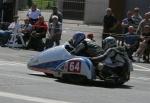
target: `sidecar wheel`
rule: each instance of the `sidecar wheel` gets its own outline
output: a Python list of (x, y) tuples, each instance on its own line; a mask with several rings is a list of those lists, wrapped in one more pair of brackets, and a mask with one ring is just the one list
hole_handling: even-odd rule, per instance
[(49, 73), (43, 73), (47, 76), (50, 77), (54, 77), (53, 74)]
[(77, 82), (77, 84), (82, 83), (87, 83), (88, 79), (84, 76), (78, 75), (63, 75), (62, 79), (64, 80), (62, 81), (74, 83), (76, 84)]

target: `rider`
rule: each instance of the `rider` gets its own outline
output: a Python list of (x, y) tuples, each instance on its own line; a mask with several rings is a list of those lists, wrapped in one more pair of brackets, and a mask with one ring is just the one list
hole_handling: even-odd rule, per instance
[[(130, 63), (130, 59), (129, 59), (125, 48), (123, 47), (117, 47), (117, 43), (115, 38), (111, 36), (108, 37), (103, 40), (103, 47), (105, 51), (106, 52), (102, 55), (96, 57), (92, 57), (91, 60), (95, 62), (100, 63), (100, 61), (103, 65), (103, 68), (101, 70), (104, 74), (107, 73), (108, 75), (108, 72), (111, 77), (115, 77), (118, 75), (112, 71), (115, 69), (118, 69), (123, 67), (124, 66), (130, 67), (133, 65), (129, 65), (132, 63)], [(132, 67), (131, 69), (133, 69)]]
[(101, 47), (91, 40), (88, 40), (83, 32), (76, 32), (73, 36), (71, 40), (68, 42), (74, 47), (73, 50), (71, 52), (72, 54), (80, 56), (93, 57), (97, 56), (103, 53), (103, 49)]

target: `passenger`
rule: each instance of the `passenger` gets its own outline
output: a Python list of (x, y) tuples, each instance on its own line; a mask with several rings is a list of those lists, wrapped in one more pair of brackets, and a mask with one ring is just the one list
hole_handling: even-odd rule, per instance
[(55, 42), (56, 46), (60, 45), (61, 36), (62, 32), (62, 26), (61, 22), (58, 21), (58, 16), (55, 15), (52, 17), (53, 21), (53, 22), (49, 24), (49, 32), (46, 36), (46, 49), (49, 48), (53, 47), (53, 46)]

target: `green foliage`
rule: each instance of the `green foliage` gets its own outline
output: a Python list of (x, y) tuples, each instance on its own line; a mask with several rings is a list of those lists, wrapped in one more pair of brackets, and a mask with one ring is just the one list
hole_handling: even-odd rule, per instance
[(28, 7), (30, 8), (32, 5), (33, 1), (32, 0), (28, 0), (27, 3)]
[(51, 7), (55, 5), (56, 0), (32, 0), (33, 2), (34, 3), (38, 5), (36, 6), (40, 9), (51, 9)]

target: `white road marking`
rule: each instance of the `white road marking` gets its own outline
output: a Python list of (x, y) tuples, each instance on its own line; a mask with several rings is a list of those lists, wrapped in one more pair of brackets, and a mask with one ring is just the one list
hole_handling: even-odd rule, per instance
[(23, 95), (11, 93), (5, 92), (0, 91), (0, 96), (3, 97), (15, 99), (28, 101), (40, 103), (71, 103), (69, 102), (62, 101), (49, 99), (44, 98), (34, 97)]
[(129, 78), (141, 80), (146, 80), (144, 81), (150, 80), (150, 78), (144, 77), (131, 77)]
[[(36, 78), (24, 76), (19, 75), (21, 76), (17, 75), (14, 75), (10, 74), (12, 75), (8, 74), (0, 74), (0, 76), (4, 76), (12, 78), (24, 79), (37, 81), (42, 82), (40, 80), (44, 81), (45, 82), (52, 82), (52, 79), (46, 78)], [(35, 77), (35, 76), (34, 75), (34, 77)]]
[(142, 71), (150, 71), (150, 69), (136, 64), (133, 64), (134, 67), (137, 67), (142, 69), (137, 69), (137, 68), (133, 70)]
[(9, 61), (4, 61), (0, 60), (0, 65), (26, 65), (26, 63), (25, 63), (21, 62), (23, 63), (19, 62), (15, 62)]

